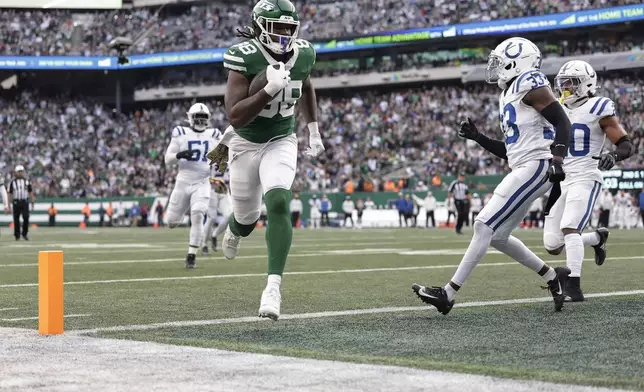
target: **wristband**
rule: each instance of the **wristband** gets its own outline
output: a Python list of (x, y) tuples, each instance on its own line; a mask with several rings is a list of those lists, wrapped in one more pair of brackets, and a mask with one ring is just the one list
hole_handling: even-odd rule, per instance
[(320, 135), (318, 126), (318, 122), (310, 122), (312, 123), (308, 123), (307, 126), (309, 132), (309, 136), (314, 135)]
[(283, 89), (279, 86), (274, 84), (268, 83), (264, 88), (264, 90), (268, 95), (272, 97), (274, 96), (282, 90)]

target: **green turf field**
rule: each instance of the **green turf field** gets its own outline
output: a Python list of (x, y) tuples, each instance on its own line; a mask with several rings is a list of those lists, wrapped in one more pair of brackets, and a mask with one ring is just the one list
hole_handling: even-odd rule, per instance
[[(582, 285), (589, 298), (583, 303), (567, 304), (562, 313), (555, 313), (548, 292), (539, 287), (545, 283), (534, 273), (497, 252), (489, 253), (456, 298), (458, 306), (446, 317), (426, 309), (411, 291), (411, 283), (442, 285), (451, 277), (468, 243), (470, 235), (458, 237), (450, 230), (364, 230), (296, 231), (283, 285), (282, 317), (279, 322), (259, 321), (256, 315), (265, 281), (266, 262), (263, 230), (258, 230), (242, 243), (238, 259), (229, 262), (218, 255), (197, 258), (198, 270), (185, 270), (183, 262), (187, 248), (187, 229), (87, 229), (37, 229), (31, 234), (32, 242), (15, 242), (4, 228), (0, 244), (0, 326), (37, 329), (37, 250), (65, 250), (65, 299), (66, 329), (74, 334), (83, 329), (98, 336), (367, 363), (388, 364), (575, 384), (644, 389), (644, 244), (642, 231), (612, 231), (608, 245), (609, 257), (604, 267), (594, 265), (592, 249), (587, 249)], [(555, 265), (562, 265), (564, 257), (546, 256), (541, 244), (541, 231), (520, 231), (516, 233), (534, 250)]]

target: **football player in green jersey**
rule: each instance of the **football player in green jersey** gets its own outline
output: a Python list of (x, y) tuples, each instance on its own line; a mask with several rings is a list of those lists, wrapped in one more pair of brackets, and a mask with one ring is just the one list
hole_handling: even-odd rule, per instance
[[(233, 209), (228, 228), (223, 238), (222, 249), (226, 258), (233, 259), (237, 254), (241, 238), (251, 234), (259, 217), (263, 193), (268, 217), (266, 240), (268, 251), (268, 282), (260, 301), (259, 316), (277, 320), (280, 314), (281, 294), (280, 289), (282, 275), (292, 240), (289, 205), (291, 198), (290, 190), (296, 173), (297, 151), (295, 104), (299, 101), (309, 135), (308, 155), (315, 156), (324, 150), (317, 122), (316, 94), (309, 77), (315, 61), (315, 51), (308, 41), (297, 39), (299, 24), (297, 12), (290, 0), (260, 0), (252, 10), (252, 26), (239, 33), (247, 40), (231, 47), (224, 55), (224, 67), (229, 70), (225, 98), (225, 104), (230, 125), (223, 136), (221, 144), (207, 155), (223, 171), (227, 165), (230, 171), (230, 187)], [(267, 85), (249, 97), (249, 87), (254, 77), (266, 70)]]

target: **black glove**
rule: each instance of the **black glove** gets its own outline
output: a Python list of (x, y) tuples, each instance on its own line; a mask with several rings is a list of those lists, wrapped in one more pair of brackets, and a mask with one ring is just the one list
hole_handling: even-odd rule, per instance
[(185, 150), (176, 154), (176, 158), (179, 159), (184, 159), (191, 160), (193, 155), (196, 150)]
[(616, 154), (611, 152), (611, 153), (602, 154), (601, 156), (593, 156), (592, 158), (600, 161), (598, 163), (598, 168), (601, 170), (608, 170), (612, 168), (615, 164), (616, 162)]
[(565, 178), (565, 174), (563, 170), (562, 163), (559, 159), (554, 158), (550, 161), (550, 165), (548, 169), (548, 175), (549, 181), (553, 183), (562, 182)]
[(462, 138), (468, 139), (476, 141), (479, 136), (479, 132), (477, 128), (474, 124), (472, 120), (468, 117), (466, 121), (461, 122), (459, 130), (458, 135)]

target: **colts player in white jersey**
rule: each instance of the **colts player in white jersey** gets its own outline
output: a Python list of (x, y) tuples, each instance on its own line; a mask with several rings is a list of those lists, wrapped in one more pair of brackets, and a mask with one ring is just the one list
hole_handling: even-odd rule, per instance
[[(210, 198), (206, 224), (204, 229), (205, 233), (203, 237), (201, 245), (203, 255), (209, 254), (207, 241), (210, 237), (214, 253), (217, 251), (217, 237), (224, 232), (228, 225), (228, 220), (232, 212), (232, 208), (228, 189), (229, 177), (229, 172), (221, 173), (216, 164), (211, 167), (211, 174), (210, 181), (211, 185)], [(221, 215), (221, 222), (214, 231), (213, 229), (214, 223), (218, 215)], [(221, 132), (217, 131), (218, 133), (217, 139), (221, 138)]]
[(171, 141), (166, 151), (165, 158), (166, 166), (178, 162), (179, 168), (174, 188), (170, 197), (166, 216), (169, 228), (175, 228), (181, 224), (186, 213), (190, 210), (190, 220), (191, 224), (188, 253), (186, 260), (186, 268), (195, 268), (196, 252), (202, 240), (204, 217), (208, 208), (210, 193), (210, 186), (209, 182), (210, 168), (206, 155), (217, 143), (216, 137), (218, 130), (208, 128), (210, 120), (210, 113), (207, 107), (201, 103), (197, 103), (191, 106), (187, 114), (190, 127), (180, 126), (173, 128)]
[[(595, 70), (585, 61), (573, 60), (563, 65), (555, 79), (555, 85), (572, 125), (572, 132), (567, 156), (564, 162), (565, 179), (561, 184), (560, 190), (554, 187), (553, 192), (559, 192), (560, 196), (549, 211), (545, 221), (543, 242), (546, 249), (550, 254), (557, 255), (565, 248), (567, 266), (571, 271), (565, 290), (566, 300), (576, 302), (584, 299), (580, 284), (581, 269), (584, 256), (584, 246), (594, 246), (596, 265), (602, 265), (606, 257), (605, 246), (609, 233), (608, 228), (599, 228), (595, 232), (581, 234), (591, 217), (595, 203), (600, 193), (603, 181), (600, 169), (608, 170), (617, 162), (627, 158), (634, 154), (635, 150), (631, 141), (616, 115), (615, 106), (611, 99), (595, 95), (597, 87), (597, 78)], [(618, 147), (616, 151), (602, 154), (602, 149), (606, 136)]]
[(479, 132), (471, 119), (461, 123), (459, 136), (475, 141), (488, 151), (507, 161), (512, 170), (495, 189), (493, 196), (478, 215), (473, 226), (474, 234), (470, 244), (452, 279), (443, 287), (425, 287), (415, 284), (411, 287), (423, 302), (433, 305), (443, 314), (447, 314), (453, 307), (455, 295), (486, 253), (490, 245), (537, 273), (546, 281), (554, 300), (556, 311), (560, 311), (564, 303), (563, 289), (570, 270), (564, 267), (552, 268), (525, 246), (525, 244), (511, 234), (525, 216), (533, 202), (541, 197), (551, 188), (552, 184), (563, 180), (565, 176), (562, 166), (568, 147), (571, 125), (566, 113), (554, 96), (547, 78), (539, 69), (541, 65), (541, 52), (531, 41), (521, 38), (510, 38), (499, 45), (491, 52), (486, 70), (488, 83), (497, 83), (502, 90), (499, 100), (501, 127), (505, 135), (505, 142), (491, 139)]

